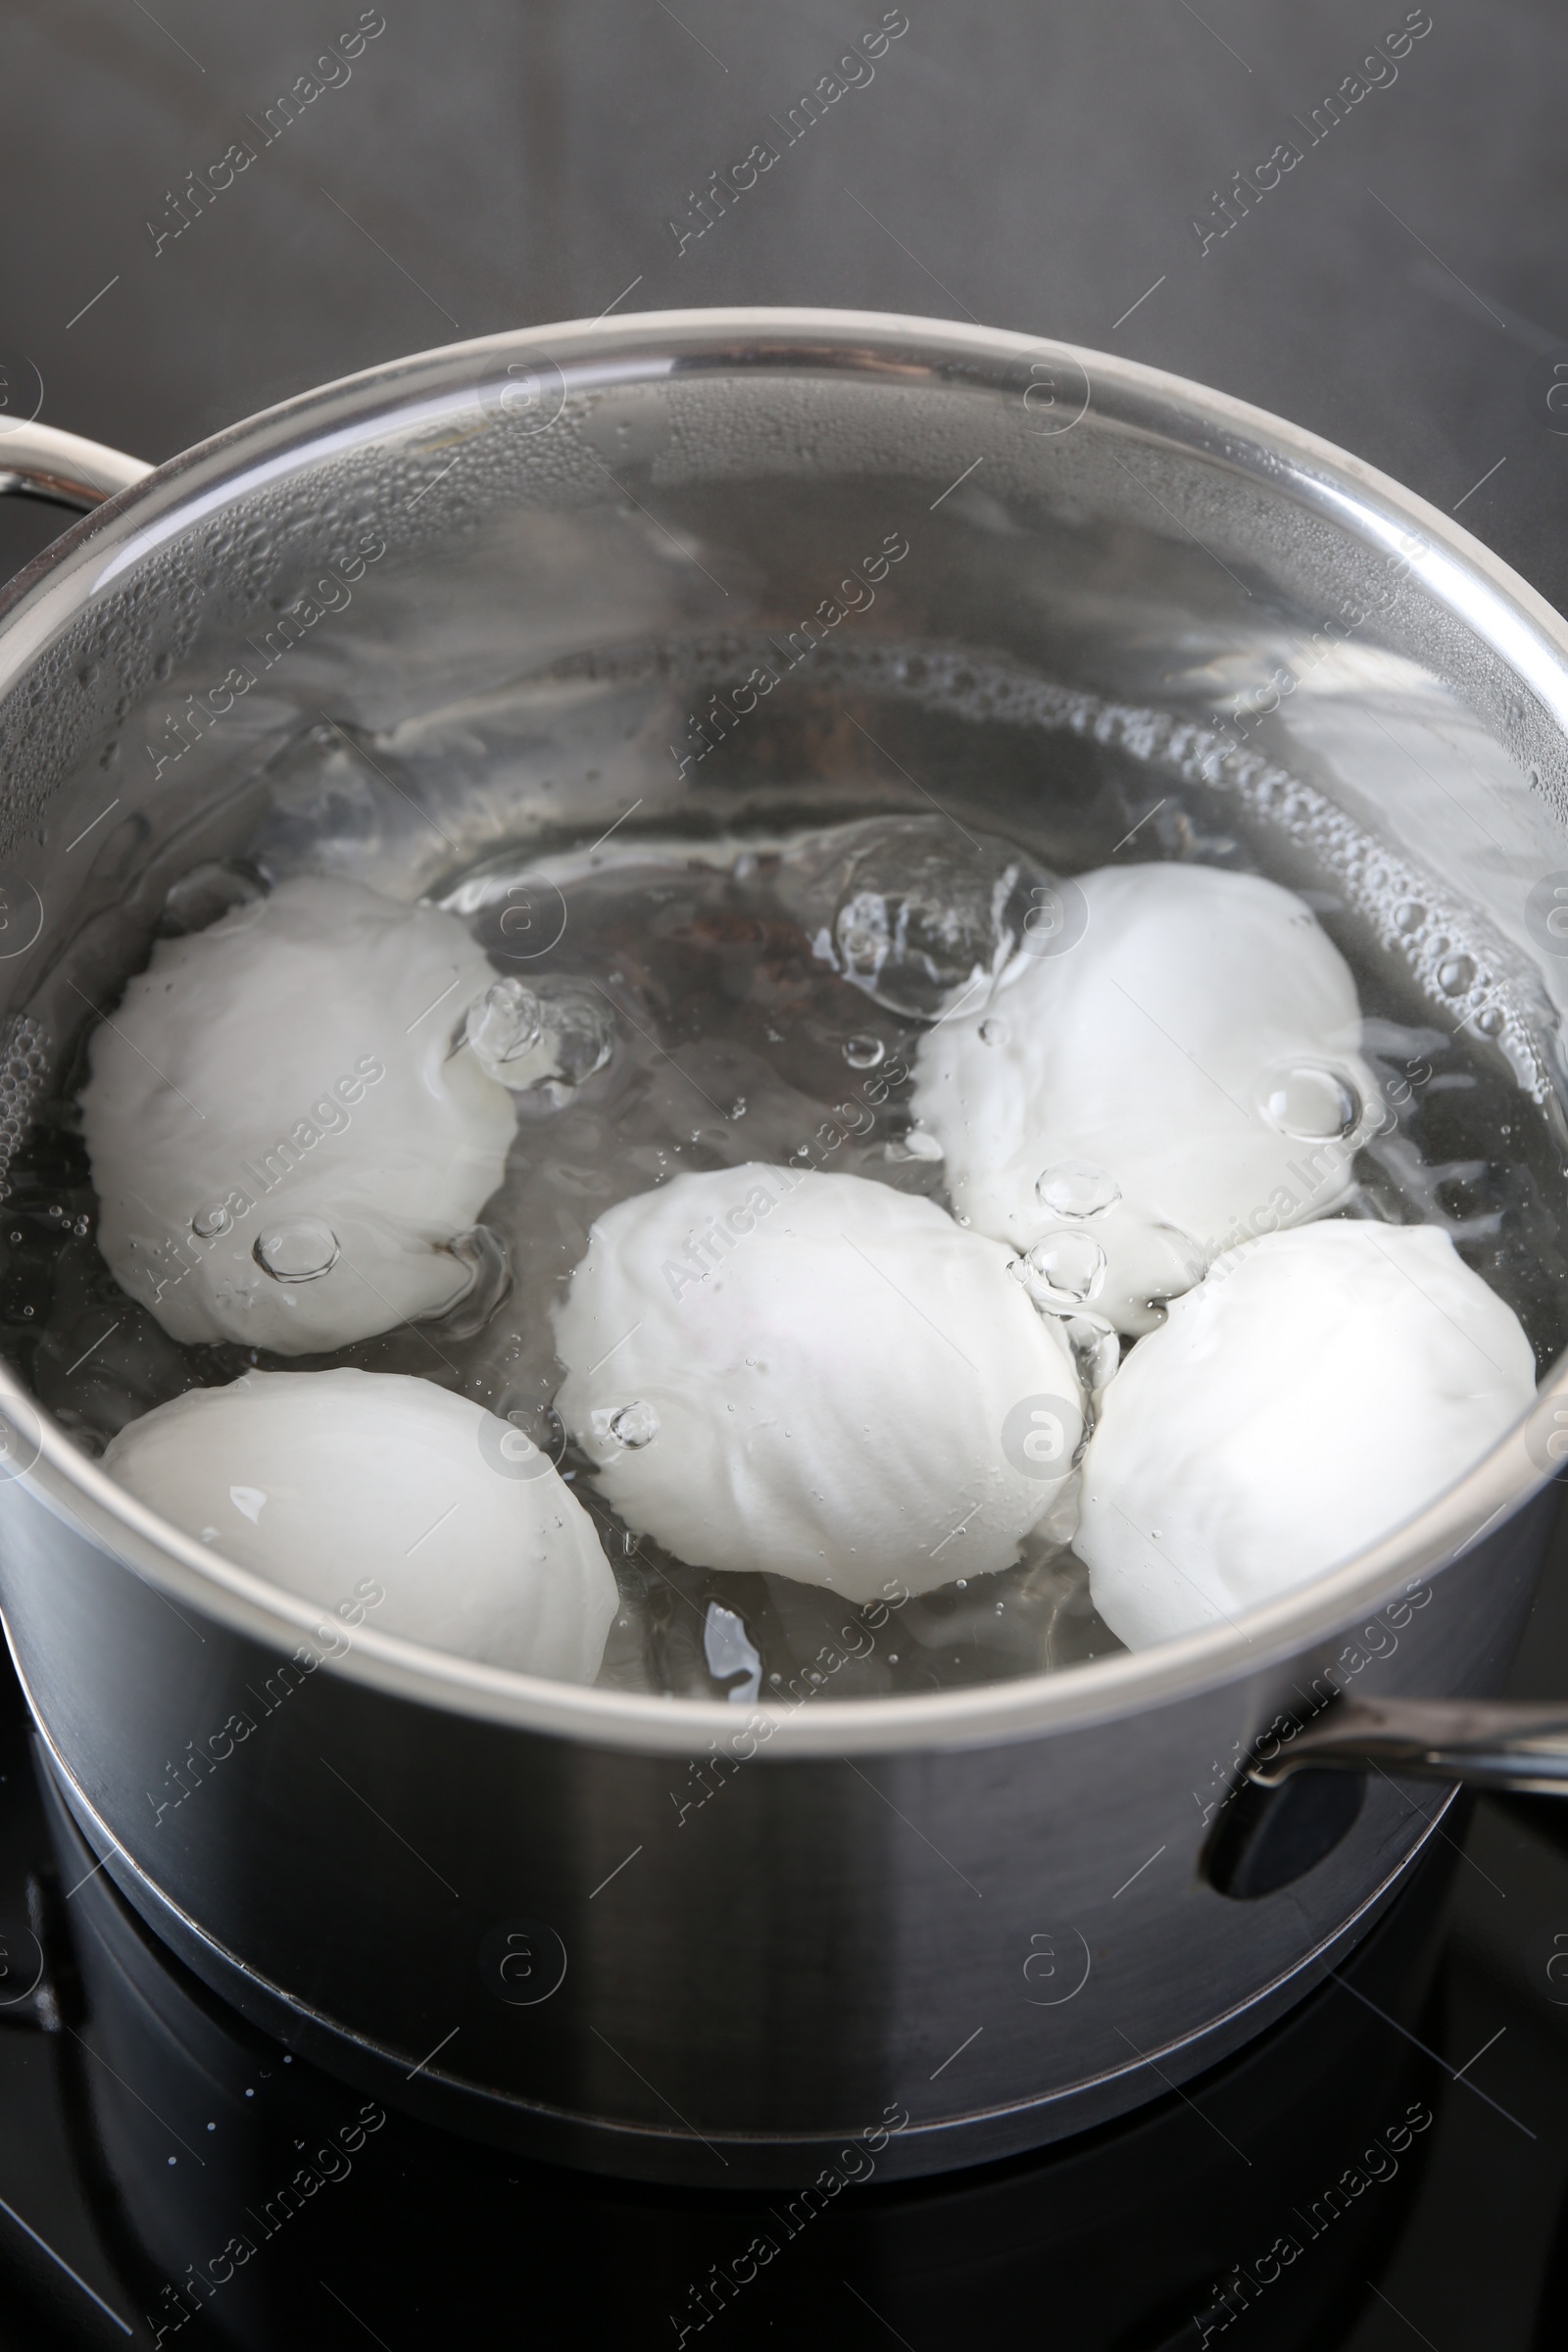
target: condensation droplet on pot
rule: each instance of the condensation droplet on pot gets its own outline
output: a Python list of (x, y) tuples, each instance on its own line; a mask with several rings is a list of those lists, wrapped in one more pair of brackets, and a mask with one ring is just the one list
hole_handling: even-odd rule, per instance
[(1045, 1169), (1036, 1180), (1036, 1194), (1042, 1204), (1055, 1214), (1083, 1218), (1093, 1217), (1112, 1207), (1121, 1198), (1120, 1186), (1107, 1171), (1092, 1163), (1077, 1160), (1060, 1162)]
[(1426, 920), (1426, 908), (1417, 902), (1403, 902), (1395, 911), (1394, 920), (1396, 929), (1406, 935), (1412, 934), (1420, 929)]
[(645, 1400), (638, 1400), (621, 1407), (612, 1415), (609, 1426), (611, 1435), (626, 1449), (636, 1450), (646, 1446), (658, 1433), (660, 1426), (659, 1416), (654, 1406)]
[(1260, 1091), (1260, 1106), (1265, 1118), (1280, 1132), (1299, 1140), (1314, 1141), (1347, 1137), (1354, 1131), (1362, 1115), (1359, 1096), (1340, 1072), (1322, 1065), (1300, 1064), (1271, 1074)]
[(257, 1263), (275, 1280), (289, 1285), (317, 1280), (330, 1272), (341, 1252), (334, 1231), (319, 1218), (302, 1215), (262, 1232), (254, 1246), (253, 1254)]
[(1440, 966), (1438, 974), (1439, 984), (1446, 995), (1460, 995), (1468, 991), (1476, 977), (1476, 967), (1472, 958), (1463, 954), (1448, 959)]
[(867, 1070), (877, 1067), (885, 1057), (885, 1047), (881, 1038), (869, 1033), (858, 1033), (846, 1040), (842, 1047), (843, 1058), (853, 1069)]
[(217, 1204), (198, 1210), (191, 1220), (191, 1232), (198, 1240), (213, 1240), (224, 1235), (231, 1229), (233, 1221), (231, 1213), (225, 1204)]

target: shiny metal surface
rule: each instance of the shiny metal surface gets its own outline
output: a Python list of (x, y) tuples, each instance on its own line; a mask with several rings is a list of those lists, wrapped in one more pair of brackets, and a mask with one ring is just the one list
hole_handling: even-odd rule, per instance
[[(1552, 1512), (1557, 1373), (1534, 1416), (1427, 1511), (1363, 1556), (1233, 1627), (1065, 1673), (903, 1699), (757, 1709), (555, 1686), (414, 1649), (364, 1627), (350, 1637), (143, 1511), (6, 1381), (13, 1476), (0, 1487), (0, 1587), (11, 1644), (78, 1819), (127, 1894), (202, 1972), (335, 2064), (405, 2077), (401, 2095), (571, 2160), (677, 2178), (798, 2179), (803, 2153), (904, 2112), (897, 2162), (916, 2172), (1031, 2145), (1159, 2091), (1305, 1988), (1430, 1835), (1430, 1810), (1382, 1780), (1345, 1841), (1295, 1886), (1243, 1907), (1200, 1881), (1205, 1831), (1255, 1737), (1280, 1713), (1307, 1720), (1335, 1686), (1381, 1698), (1494, 1692), (1516, 1642)], [(593, 662), (637, 636), (719, 646), (811, 611), (872, 516), (903, 521), (927, 554), (897, 618), (904, 639), (971, 645), (1095, 692), (1194, 716), (1296, 658), (1302, 691), (1258, 738), (1467, 898), (1526, 952), (1528, 888), (1568, 859), (1568, 632), (1538, 597), (1449, 520), (1344, 454), (1223, 397), (1129, 364), (1018, 336), (855, 313), (686, 313), (541, 330), (424, 355), (292, 402), (165, 466), (110, 513), (78, 524), (0, 611), (0, 743), (9, 744), (3, 855), (46, 913), (37, 965), (11, 973), (10, 1004), (64, 1023), (53, 958), (94, 903), (63, 846), (104, 804), (104, 747), (129, 743), (130, 872), (155, 869), (190, 813), (156, 760), (172, 720), (310, 576), (372, 533), (385, 551), (334, 639), (324, 628), (229, 726), (191, 728), (179, 781), (208, 779), (210, 839), (313, 710), (384, 730), (460, 689), (476, 709), (520, 669)], [(572, 812), (589, 838), (638, 790), (672, 814), (691, 794), (668, 751), (683, 709), (675, 691), (635, 710), (611, 774), (576, 765)], [(1455, 733), (1507, 820), (1481, 859), (1441, 819)], [(1330, 696), (1303, 657), (1323, 612), (1371, 593), (1398, 573)], [(425, 888), (440, 860), (393, 811), (345, 853)], [(1427, 762), (1391, 778), (1380, 712), (1393, 695)], [(135, 894), (99, 871), (107, 920)], [(443, 818), (485, 836), (455, 788)]]
[[(709, 2184), (788, 2183), (893, 2114), (906, 2119), (882, 2159), (884, 2173), (917, 2174), (1001, 2156), (1104, 2121), (1211, 2063), (1306, 1991), (1378, 1912), (1444, 1809), (1376, 1781), (1349, 1837), (1306, 1879), (1265, 1901), (1238, 1906), (1202, 1883), (1199, 1857), (1244, 1743), (1322, 1678), (1332, 1647), (1142, 1712), (1015, 1743), (952, 1749), (707, 1766), (717, 1792), (683, 1819), (694, 1784), (680, 1758), (598, 1747), (408, 1703), (316, 1669), (296, 1680), (279, 1654), (203, 1619), (182, 1627), (159, 1594), (82, 1539), (31, 1509), (5, 1520), (6, 1619), (14, 1653), (79, 1826), (132, 1904), (213, 1986), (306, 2055), (452, 2127), (564, 2162)], [(1379, 1678), (1415, 1690), (1496, 1681), (1517, 1638), (1550, 1519), (1541, 1504), (1449, 1568)]]
[(119, 492), (135, 486), (153, 471), (152, 466), (93, 441), (35, 422), (13, 423), (0, 439), (0, 494), (28, 495), (86, 512)]
[(1568, 1795), (1568, 1707), (1528, 1702), (1404, 1700), (1348, 1701), (1249, 1767), (1248, 1778), (1263, 1788), (1281, 1785), (1298, 1771), (1318, 1767), (1393, 1773), (1400, 1777), (1529, 1793)]

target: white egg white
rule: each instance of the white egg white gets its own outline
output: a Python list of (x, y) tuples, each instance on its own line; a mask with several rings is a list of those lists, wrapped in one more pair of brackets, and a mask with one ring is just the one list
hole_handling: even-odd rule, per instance
[[(470, 1400), (417, 1379), (341, 1369), (313, 1373), (247, 1375), (225, 1388), (193, 1390), (126, 1426), (106, 1449), (104, 1468), (141, 1501), (235, 1562), (330, 1611), (353, 1602), (377, 1630), (486, 1664), (580, 1684), (594, 1680), (619, 1598), (592, 1519), (552, 1465), (517, 1431)], [(366, 1607), (365, 1584), (383, 1595)]]
[(1061, 952), (1018, 953), (989, 1003), (943, 1018), (921, 1039), (913, 1102), (923, 1129), (943, 1148), (951, 1201), (978, 1229), (1027, 1250), (1076, 1222), (1051, 1202), (1062, 1170), (1094, 1170), (1102, 1181), (1084, 1228), (1099, 1242), (1105, 1264), (1082, 1302), (1133, 1335), (1155, 1326), (1159, 1302), (1190, 1287), (1212, 1257), (1241, 1238), (1299, 1223), (1333, 1208), (1349, 1189), (1352, 1153), (1382, 1113), (1372, 1075), (1359, 1055), (1360, 1012), (1351, 971), (1302, 900), (1270, 881), (1199, 865), (1148, 863), (1079, 876), (1083, 921), (1065, 925), (1045, 944)]
[(1004, 1567), (1064, 1488), (1083, 1418), (1079, 1377), (1060, 1324), (1032, 1307), (1003, 1245), (962, 1229), (937, 1204), (875, 1182), (757, 1164), (679, 1178), (601, 1215), (557, 1318), (558, 1349), (569, 1373), (557, 1400), (563, 1419), (599, 1465), (600, 1490), (629, 1525), (697, 1566), (778, 1572), (867, 1603), (901, 1581), (912, 1592)]
[(354, 883), (301, 876), (193, 935), (163, 941), (90, 1043), (91, 1074), (80, 1101), (100, 1212), (99, 1247), (119, 1281), (180, 1342), (231, 1340), (287, 1355), (329, 1350), (455, 1303), (473, 1276), (447, 1246), (469, 1229), (500, 1181), (516, 1121), (511, 1095), (460, 1042), (465, 1014), (496, 978), (461, 920), (433, 907), (398, 906)]
[(1088, 1565), (1096, 1609), (1133, 1649), (1229, 1620), (1336, 1567), (1392, 1531), (1453, 1485), (1524, 1413), (1535, 1397), (1534, 1353), (1514, 1312), (1460, 1258), (1443, 1230), (1338, 1219), (1261, 1238), (1219, 1261), (1200, 1284), (1171, 1304), (1165, 1326), (1138, 1343), (1103, 1395), (1102, 1414), (1084, 1459), (1076, 1549)]

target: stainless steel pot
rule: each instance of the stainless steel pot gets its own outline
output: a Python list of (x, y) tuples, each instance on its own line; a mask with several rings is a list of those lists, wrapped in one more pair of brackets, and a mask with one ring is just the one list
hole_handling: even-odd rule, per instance
[[(827, 699), (952, 648), (1080, 693), (1060, 739), (1174, 756), (1141, 710), (1172, 712), (1232, 783), (1281, 763), (1423, 876), (1430, 904), (1469, 906), (1539, 1011), (1534, 1050), (1550, 1077), (1561, 968), (1530, 892), (1568, 870), (1568, 630), (1529, 588), (1450, 521), (1355, 460), (1241, 404), (1143, 367), (1016, 335), (875, 315), (752, 311), (652, 315), (491, 338), (374, 369), (264, 414), (154, 471), (33, 425), (0, 437), (12, 486), (98, 506), (14, 584), (0, 615), (7, 1006), (59, 1054), (144, 951), (161, 890), (182, 867), (300, 817), (292, 749), (323, 716), (370, 746), (329, 813), (339, 866), (419, 890), (494, 841), (590, 840), (630, 803), (720, 829), (776, 811), (784, 786), (746, 771), (738, 696), (757, 642), (825, 613), (845, 569), (889, 532), (909, 543), (896, 582), (810, 658)], [(888, 2176), (999, 2157), (1107, 2118), (1194, 2074), (1304, 1993), (1388, 1902), (1447, 1802), (1403, 1776), (1466, 1769), (1446, 1717), (1379, 1749), (1365, 1706), (1495, 1693), (1517, 1642), (1548, 1537), (1564, 1381), (1553, 1375), (1534, 1416), (1428, 1510), (1363, 1556), (1245, 1622), (1070, 1672), (906, 1699), (737, 1708), (550, 1685), (341, 1628), (164, 1524), (107, 1479), (9, 1378), (0, 1581), (8, 1638), (63, 1793), (104, 1866), (152, 1927), (245, 2013), (342, 2075), (475, 2133), (590, 2167), (718, 2184), (798, 2181), (858, 2140)], [(1295, 1773), (1276, 1797), (1227, 1801), (1332, 1733), (1339, 1690), (1361, 1782)], [(828, 809), (852, 748), (803, 729), (793, 806)], [(1529, 1719), (1460, 1726), (1494, 1784)], [(460, 719), (419, 733), (437, 702)]]

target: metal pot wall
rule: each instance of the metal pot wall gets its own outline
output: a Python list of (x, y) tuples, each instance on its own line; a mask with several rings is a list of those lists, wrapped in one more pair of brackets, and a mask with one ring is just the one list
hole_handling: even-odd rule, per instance
[[(1549, 1534), (1562, 1381), (1552, 1376), (1534, 1416), (1427, 1511), (1356, 1560), (1246, 1619), (1144, 1653), (927, 1697), (735, 1707), (553, 1685), (341, 1628), (147, 1513), (6, 1376), (0, 1580), (8, 1638), (66, 1801), (108, 1871), (149, 1924), (248, 2016), (346, 2078), (479, 2135), (591, 2167), (721, 2185), (793, 2181), (859, 2141), (889, 2176), (979, 2161), (1081, 2130), (1191, 2076), (1306, 1992), (1386, 1904), (1443, 1810), (1409, 1774), (1550, 1780), (1557, 1757), (1541, 1717), (1378, 1714), (1396, 1701), (1484, 1697), (1501, 1688)], [(844, 570), (892, 533), (910, 553), (873, 608), (820, 626), (811, 676), (835, 694), (899, 693), (937, 651), (1058, 693), (1065, 776), (1086, 740), (1133, 760), (1202, 757), (1239, 788), (1280, 762), (1488, 929), (1513, 1010), (1553, 1081), (1562, 971), (1530, 894), (1568, 865), (1568, 631), (1529, 589), (1452, 523), (1348, 456), (1222, 396), (1101, 355), (941, 322), (835, 313), (705, 312), (550, 328), (426, 354), (290, 402), (152, 472), (33, 425), (0, 438), (13, 486), (98, 507), (13, 585), (0, 618), (7, 1003), (59, 1057), (140, 959), (170, 878), (299, 814), (294, 750), (326, 717), (356, 743), (413, 740), (437, 703), (464, 713), (380, 790), (361, 764), (332, 841), (339, 868), (415, 893), (498, 842), (590, 841), (628, 802), (719, 830), (835, 805), (838, 748), (802, 725), (809, 788), (750, 777), (728, 749), (754, 649), (825, 612)], [(534, 697), (498, 768), (492, 714), (521, 681)], [(1495, 850), (1479, 857), (1447, 814), (1474, 794)], [(1208, 735), (1222, 699), (1244, 739)], [(1294, 1758), (1357, 1770), (1284, 1777)], [(1390, 766), (1391, 715), (1410, 762)]]

